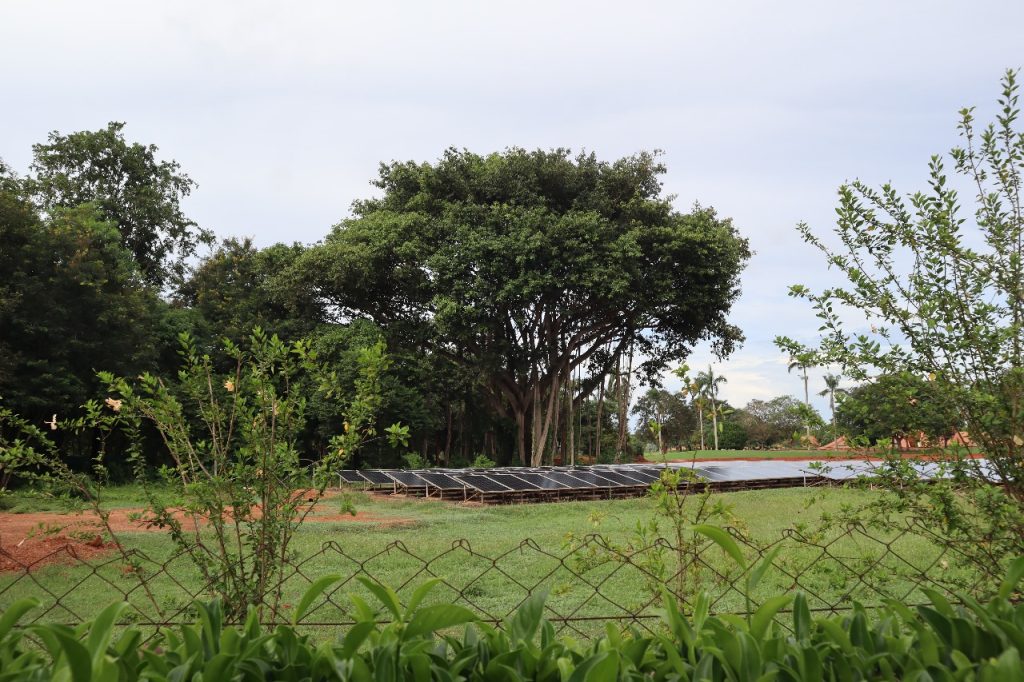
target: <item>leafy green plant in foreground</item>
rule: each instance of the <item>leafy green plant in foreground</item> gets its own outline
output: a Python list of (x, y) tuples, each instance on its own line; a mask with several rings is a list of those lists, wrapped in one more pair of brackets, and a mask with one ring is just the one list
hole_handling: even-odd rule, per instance
[[(201, 354), (189, 336), (182, 336), (183, 366), (173, 384), (146, 373), (133, 382), (101, 372), (110, 394), (103, 404), (89, 403), (79, 427), (96, 429), (101, 435), (121, 431), (127, 435), (132, 459), (147, 496), (145, 520), (167, 530), (176, 548), (198, 568), (206, 589), (222, 600), (223, 608), (232, 619), (239, 620), (251, 609), (279, 612), (281, 597), (281, 577), (291, 558), (295, 531), (316, 506), (337, 469), (364, 443), (379, 436), (373, 424), (381, 400), (380, 377), (389, 364), (382, 342), (362, 351), (354, 393), (334, 415), (339, 433), (331, 440), (328, 450), (311, 465), (301, 459), (297, 440), (306, 423), (306, 395), (318, 389), (330, 397), (339, 384), (305, 342), (287, 343), (256, 328), (245, 348), (225, 342), (232, 369), (222, 375), (209, 355)], [(138, 445), (144, 424), (156, 429), (172, 461), (160, 469), (161, 485), (154, 485)], [(387, 437), (398, 443), (408, 432), (396, 424), (384, 431)]]
[[(888, 183), (877, 189), (857, 180), (840, 187), (834, 238), (825, 240), (805, 225), (798, 227), (805, 241), (820, 250), (829, 266), (846, 282), (817, 293), (802, 285), (791, 286), (790, 295), (809, 301), (820, 324), (821, 340), (815, 349), (788, 337), (777, 337), (775, 343), (790, 356), (812, 358), (816, 364), (836, 367), (854, 381), (876, 380), (891, 404), (869, 401), (869, 410), (908, 414), (919, 427), (929, 412), (937, 412), (947, 435), (964, 428), (986, 457), (984, 464), (962, 452), (943, 456), (954, 475), (940, 485), (903, 487), (904, 476), (874, 479), (894, 492), (888, 509), (863, 511), (868, 522), (898, 511), (928, 520), (926, 526), (947, 529), (950, 539), (975, 538), (974, 551), (968, 544), (959, 556), (963, 564), (988, 567), (1024, 552), (1024, 211), (1020, 196), (1024, 177), (1024, 131), (1021, 126), (1017, 71), (1005, 73), (994, 122), (979, 125), (972, 107), (961, 110), (958, 128), (962, 145), (949, 151), (949, 164), (938, 154), (928, 162), (928, 188), (904, 196)], [(966, 189), (969, 203), (957, 189)]]
[[(137, 629), (115, 633), (115, 624), (124, 604), (112, 604), (94, 621), (75, 629), (56, 624), (16, 628), (19, 619), (39, 604), (30, 599), (17, 602), (0, 617), (0, 680), (72, 680), (76, 682), (203, 679), (264, 680), (561, 680), (810, 680), (915, 679), (1024, 681), (1024, 605), (1010, 601), (1024, 572), (1024, 558), (1016, 561), (996, 597), (983, 605), (966, 598), (957, 607), (935, 592), (929, 605), (912, 609), (894, 600), (872, 617), (859, 606), (849, 616), (813, 617), (802, 594), (774, 597), (748, 616), (710, 615), (710, 599), (700, 596), (693, 616), (687, 620), (666, 594), (662, 630), (646, 635), (634, 628), (623, 634), (610, 624), (606, 635), (586, 645), (556, 636), (553, 625), (544, 619), (544, 594), (533, 594), (500, 629), (477, 620), (471, 610), (448, 604), (421, 605), (436, 580), (423, 584), (403, 607), (393, 590), (367, 580), (363, 583), (383, 605), (376, 610), (359, 597), (352, 597), (358, 622), (332, 642), (319, 642), (297, 632), (297, 624), (316, 600), (340, 578), (331, 575), (317, 580), (296, 607), (293, 624), (265, 632), (253, 611), (243, 627), (227, 626), (220, 602), (199, 605), (199, 622), (162, 632), (147, 642)], [(794, 608), (785, 622), (777, 614), (791, 601)], [(31, 635), (42, 647), (28, 642)]]

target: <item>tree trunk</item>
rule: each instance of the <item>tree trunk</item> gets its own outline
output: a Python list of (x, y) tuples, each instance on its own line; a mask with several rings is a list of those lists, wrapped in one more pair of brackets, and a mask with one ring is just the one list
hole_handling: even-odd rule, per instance
[(526, 445), (526, 417), (525, 410), (515, 409), (515, 417), (517, 429), (516, 437), (518, 456), (521, 465), (527, 466)]
[(706, 450), (705, 439), (705, 433), (703, 417), (703, 408), (698, 405), (699, 423), (700, 428), (701, 448), (702, 451)]
[(566, 448), (567, 436), (564, 431), (562, 426), (561, 401), (559, 401), (554, 414), (554, 420), (552, 432), (552, 460), (554, 460), (556, 454), (560, 456), (562, 462), (566, 461)]
[(546, 411), (542, 406), (542, 399), (539, 382), (535, 383), (534, 390), (534, 429), (531, 458), (531, 466), (538, 467), (542, 465), (554, 412), (559, 406), (557, 398), (560, 388), (560, 382), (557, 374), (553, 377), (552, 384), (548, 389), (547, 406)]
[(445, 447), (443, 454), (443, 460), (447, 465), (451, 460), (451, 449), (453, 425), (453, 414), (450, 399), (446, 403), (447, 422)]
[(602, 376), (602, 380), (600, 385), (597, 405), (596, 410), (597, 423), (595, 429), (595, 441), (593, 449), (595, 463), (600, 462), (601, 450), (603, 407), (606, 377)]
[[(806, 366), (803, 369), (803, 378), (805, 390), (805, 404), (809, 410), (810, 409), (809, 396), (809, 390), (808, 383), (809, 379)], [(809, 450), (811, 446), (811, 432), (809, 418), (806, 425), (807, 449)], [(809, 411), (808, 412), (808, 419), (809, 417)]]
[(833, 449), (838, 451), (838, 436), (835, 411), (834, 390), (830, 392), (830, 407), (833, 430)]
[(619, 436), (617, 448), (617, 458), (625, 454), (628, 441), (628, 410), (630, 399), (632, 367), (633, 360), (632, 347), (630, 347), (628, 364), (624, 382), (620, 371), (619, 376)]
[(713, 430), (715, 447), (715, 451), (719, 451), (719, 443), (717, 421), (717, 407), (713, 397), (711, 401), (713, 424)]
[(573, 405), (573, 384), (572, 386), (571, 376), (567, 384), (567, 425), (567, 443), (570, 465), (575, 465), (576, 452), (575, 433), (575, 427)]

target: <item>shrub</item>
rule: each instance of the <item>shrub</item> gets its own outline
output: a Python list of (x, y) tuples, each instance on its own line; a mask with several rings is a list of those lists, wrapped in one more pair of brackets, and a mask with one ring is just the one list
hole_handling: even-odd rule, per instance
[[(959, 607), (933, 592), (930, 605), (913, 608), (895, 601), (872, 618), (856, 604), (850, 615), (814, 617), (801, 594), (770, 598), (748, 616), (709, 615), (710, 599), (704, 594), (686, 619), (666, 593), (663, 627), (655, 634), (643, 634), (634, 628), (623, 634), (610, 624), (606, 635), (586, 644), (556, 637), (553, 625), (543, 619), (544, 595), (535, 594), (499, 629), (478, 621), (470, 610), (450, 604), (419, 605), (439, 579), (422, 585), (404, 608), (393, 591), (364, 579), (364, 583), (381, 603), (390, 622), (379, 623), (380, 613), (359, 597), (352, 597), (358, 622), (332, 643), (319, 643), (297, 632), (296, 624), (337, 577), (320, 578), (298, 604), (292, 624), (264, 632), (253, 611), (243, 627), (226, 625), (220, 602), (199, 605), (199, 622), (160, 633), (143, 646), (142, 632), (130, 628), (115, 636), (115, 624), (124, 604), (111, 605), (94, 621), (75, 629), (57, 624), (15, 628), (18, 619), (38, 604), (29, 599), (14, 603), (0, 619), (0, 679), (37, 680), (314, 680), (789, 680), (921, 679), (1024, 681), (1024, 606), (1009, 599), (1024, 570), (1024, 559), (1019, 559), (996, 597), (983, 606), (966, 598)], [(776, 614), (791, 604), (793, 611), (785, 624)], [(42, 649), (27, 639), (29, 633), (42, 643)], [(465, 629), (460, 637), (452, 633), (459, 626)]]

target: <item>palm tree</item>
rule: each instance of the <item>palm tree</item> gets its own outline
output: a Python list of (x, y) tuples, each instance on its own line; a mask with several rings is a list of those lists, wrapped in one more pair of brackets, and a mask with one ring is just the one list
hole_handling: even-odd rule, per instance
[[(787, 371), (791, 373), (795, 369), (801, 370), (801, 377), (803, 381), (805, 393), (805, 406), (810, 410), (809, 393), (809, 379), (807, 371), (812, 362), (807, 356), (799, 355), (795, 357), (791, 357), (788, 366)], [(811, 427), (809, 422), (805, 424), (808, 450), (810, 448), (811, 436)]]
[(837, 393), (842, 394), (846, 392), (838, 387), (841, 380), (841, 375), (826, 374), (824, 377), (826, 388), (817, 394), (823, 397), (829, 395), (832, 426), (833, 440), (834, 449), (838, 449), (838, 436), (836, 426), (835, 401), (835, 397)]
[(700, 372), (697, 376), (696, 383), (700, 386), (702, 393), (710, 402), (710, 409), (713, 421), (713, 428), (715, 447), (716, 452), (719, 448), (717, 411), (716, 399), (719, 385), (727, 383), (726, 377), (719, 375), (715, 375), (710, 364), (706, 372)]
[(706, 449), (705, 442), (704, 424), (703, 415), (707, 402), (705, 397), (702, 392), (702, 388), (695, 380), (688, 385), (688, 390), (692, 400), (692, 404), (697, 408), (698, 414), (698, 420), (700, 429), (701, 447), (702, 451)]
[(682, 388), (680, 392), (688, 396), (691, 400), (691, 404), (697, 409), (701, 440), (701, 451), (705, 449), (703, 414), (706, 402), (701, 393), (701, 387), (695, 380), (690, 377), (688, 373), (690, 368), (685, 364), (672, 371), (682, 382)]

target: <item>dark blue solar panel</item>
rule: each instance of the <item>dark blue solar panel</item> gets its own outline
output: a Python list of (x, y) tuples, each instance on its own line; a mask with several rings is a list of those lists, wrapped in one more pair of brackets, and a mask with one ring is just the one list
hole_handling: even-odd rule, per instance
[(617, 487), (616, 483), (591, 471), (577, 469), (566, 473), (584, 482), (594, 486), (603, 487)]
[(465, 486), (460, 482), (448, 475), (434, 472), (422, 472), (417, 475), (432, 486), (441, 489), (463, 489)]
[(392, 484), (395, 482), (389, 476), (382, 471), (378, 470), (359, 470), (359, 474), (365, 478), (369, 482), (375, 484)]
[(593, 474), (609, 481), (616, 486), (633, 486), (646, 485), (643, 481), (630, 477), (623, 472), (608, 470), (594, 470)]
[(588, 483), (574, 476), (564, 472), (556, 471), (553, 471), (543, 474), (551, 479), (564, 484), (570, 488), (576, 489), (598, 487), (594, 484)]
[(365, 483), (368, 481), (362, 476), (361, 476), (359, 471), (355, 470), (339, 470), (339, 476), (341, 480), (347, 483)]
[(563, 489), (567, 489), (569, 486), (551, 479), (547, 473), (529, 472), (517, 473), (516, 477), (524, 480), (539, 489), (550, 490)]
[(632, 478), (637, 478), (646, 483), (652, 483), (660, 480), (660, 471), (649, 469), (624, 469), (620, 472)]
[(523, 473), (518, 473), (514, 474), (508, 473), (495, 473), (489, 475), (489, 477), (511, 489), (519, 491), (530, 490), (536, 490), (541, 487), (525, 478)]
[(400, 484), (409, 487), (425, 487), (426, 483), (418, 474), (410, 471), (388, 471), (387, 474), (388, 475)]
[(458, 479), (466, 483), (470, 487), (483, 492), (510, 492), (509, 488), (494, 480), (490, 477), (477, 474), (462, 474), (457, 476)]

